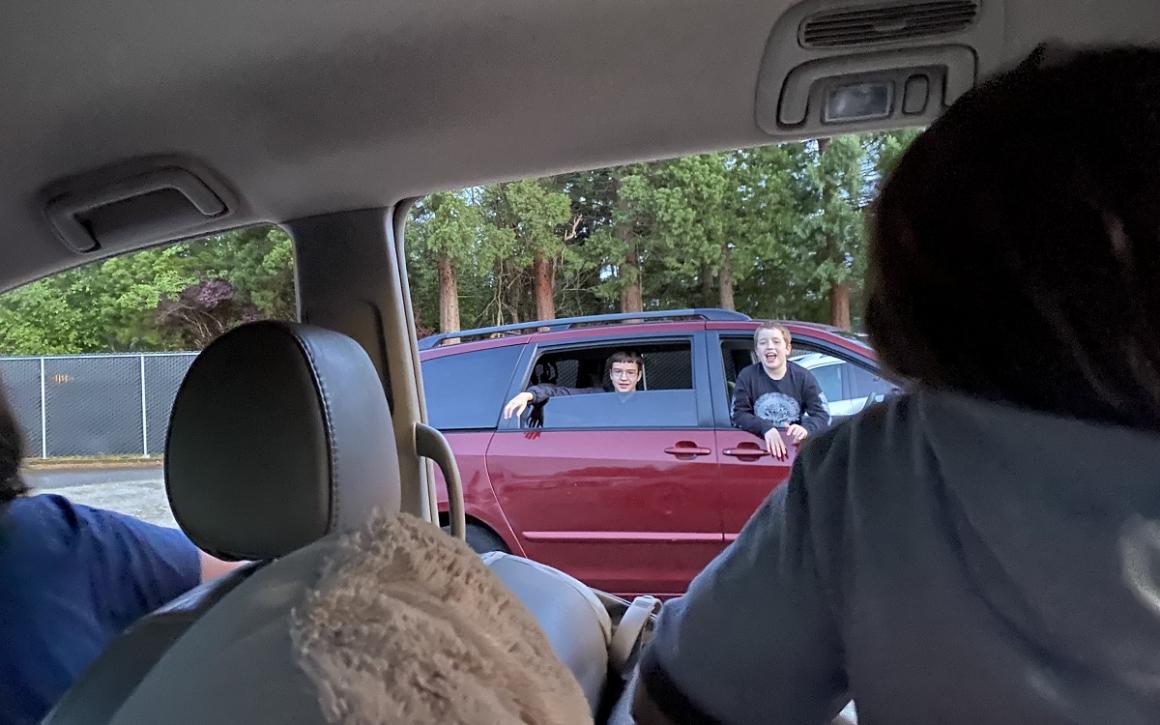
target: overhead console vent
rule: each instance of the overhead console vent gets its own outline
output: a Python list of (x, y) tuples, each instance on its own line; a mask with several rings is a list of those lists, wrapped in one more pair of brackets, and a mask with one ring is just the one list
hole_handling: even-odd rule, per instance
[(799, 43), (806, 48), (844, 48), (902, 41), (964, 31), (976, 20), (979, 10), (978, 0), (930, 0), (924, 2), (841, 8), (819, 12), (809, 16), (801, 24), (799, 30)]

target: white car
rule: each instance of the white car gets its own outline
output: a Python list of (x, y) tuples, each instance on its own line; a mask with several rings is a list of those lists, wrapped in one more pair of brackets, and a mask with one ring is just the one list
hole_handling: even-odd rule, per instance
[(810, 370), (817, 380), (828, 403), (831, 416), (835, 422), (856, 414), (868, 406), (900, 392), (898, 386), (868, 369), (820, 352), (811, 352), (791, 357), (792, 361)]

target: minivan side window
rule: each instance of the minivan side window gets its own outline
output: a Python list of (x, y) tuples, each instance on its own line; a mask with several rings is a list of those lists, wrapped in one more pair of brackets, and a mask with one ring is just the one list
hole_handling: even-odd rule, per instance
[(490, 429), (496, 427), (523, 345), (510, 345), (502, 347), (456, 354), (425, 360), (421, 363), (429, 424), (442, 431)]
[(853, 397), (870, 397), (874, 403), (900, 392), (899, 386), (883, 377), (863, 368), (853, 365), (850, 371), (850, 383)]
[(822, 393), (827, 400), (839, 401), (845, 398), (842, 378), (844, 369), (849, 363), (835, 362), (828, 360), (823, 363), (810, 368), (821, 389)]
[[(898, 388), (861, 364), (831, 355), (814, 347), (807, 341), (794, 341), (790, 360), (810, 371), (817, 380), (829, 406), (833, 420), (837, 421), (857, 413), (869, 404), (883, 399)], [(731, 404), (733, 385), (739, 372), (752, 363), (752, 341), (748, 338), (722, 338), (722, 356), (726, 382), (725, 399)]]
[[(530, 407), (521, 424), (550, 429), (665, 428), (696, 427), (698, 423), (697, 403), (693, 385), (692, 354), (691, 345), (686, 339), (678, 342), (654, 343), (621, 343), (605, 346), (546, 352), (537, 359), (529, 385), (546, 383), (575, 390), (579, 394), (551, 396), (543, 406)], [(605, 375), (605, 365), (609, 356), (620, 350), (634, 350), (642, 355), (645, 361), (642, 378), (635, 392), (624, 395), (612, 392)]]

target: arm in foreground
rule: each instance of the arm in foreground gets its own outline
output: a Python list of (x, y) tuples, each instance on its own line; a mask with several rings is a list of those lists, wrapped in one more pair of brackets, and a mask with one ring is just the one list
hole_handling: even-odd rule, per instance
[(792, 725), (819, 725), (833, 719), (848, 700), (839, 631), (817, 575), (800, 466), (796, 466), (790, 483), (775, 490), (746, 526), (740, 537), (693, 582), (687, 595), (664, 606), (656, 635), (643, 655), (633, 714), (640, 725), (728, 725), (772, 721)]

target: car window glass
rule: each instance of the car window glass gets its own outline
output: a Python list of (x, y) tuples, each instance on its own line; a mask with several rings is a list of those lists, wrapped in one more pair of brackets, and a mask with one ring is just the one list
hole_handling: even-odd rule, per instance
[(689, 347), (687, 345), (676, 349), (654, 349), (646, 352), (646, 363), (641, 388), (649, 391), (688, 389), (692, 388), (692, 368)]
[(879, 401), (899, 391), (898, 386), (873, 372), (859, 366), (851, 365), (849, 371), (849, 383), (854, 397), (870, 397), (874, 401)]
[(845, 397), (842, 385), (842, 371), (844, 364), (839, 362), (828, 362), (824, 364), (818, 364), (809, 368), (818, 382), (821, 389), (827, 400), (839, 400)]
[(504, 347), (450, 355), (422, 361), (422, 372), (429, 424), (442, 431), (495, 428), (522, 348), (519, 344)]
[(624, 394), (603, 392), (550, 398), (535, 414), (542, 418), (540, 427), (546, 429), (584, 429), (696, 427), (698, 422), (695, 393), (691, 390), (656, 390)]
[(605, 369), (608, 358), (617, 351), (635, 351), (643, 356), (645, 363), (638, 390), (646, 391), (692, 389), (693, 381), (690, 343), (686, 341), (667, 343), (637, 343), (627, 341), (612, 345), (545, 352), (538, 357), (529, 380), (529, 385), (544, 383), (572, 388), (606, 388), (607, 379)]
[(825, 353), (813, 351), (804, 346), (795, 346), (793, 353), (790, 357), (791, 361), (809, 370), (817, 380), (824, 394), (828, 401), (840, 401), (847, 397), (843, 385), (843, 380), (845, 369), (850, 363)]
[[(288, 235), (278, 227), (260, 226), (121, 255), (63, 271), (0, 295), (0, 377), (28, 445), (29, 458), (74, 459), (79, 467), (98, 462), (109, 469), (99, 485), (57, 485), (68, 479), (37, 472), (36, 487), (39, 492), (58, 493), (80, 503), (117, 510), (158, 524), (173, 525), (159, 467), (164, 448), (169, 416), (179, 386), (198, 352), (216, 337), (239, 324), (264, 319), (296, 319), (297, 307), (293, 245)], [(136, 468), (128, 473), (117, 466), (127, 461)]]
[[(604, 346), (545, 351), (534, 363), (530, 384), (550, 384), (567, 388), (574, 394), (554, 394), (542, 405), (530, 407), (521, 421), (522, 425), (549, 428), (615, 428), (693, 426), (697, 425), (697, 410), (693, 384), (691, 344), (686, 340), (671, 342), (619, 342)], [(609, 357), (617, 351), (638, 352), (645, 361), (641, 379), (635, 392), (624, 394), (613, 393), (605, 371)]]

